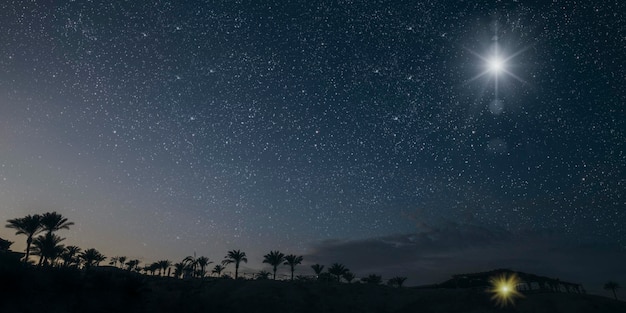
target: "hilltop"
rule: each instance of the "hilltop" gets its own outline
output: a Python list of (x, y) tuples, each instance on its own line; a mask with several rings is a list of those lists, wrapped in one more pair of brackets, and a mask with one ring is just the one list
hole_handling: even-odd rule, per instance
[(199, 279), (183, 280), (167, 277), (146, 276), (121, 270), (109, 270), (45, 269), (23, 266), (9, 271), (5, 268), (0, 271), (0, 277), (3, 283), (0, 288), (0, 311), (8, 313), (17, 312), (240, 312), (405, 312), (516, 312), (524, 313), (557, 312), (575, 313), (580, 312), (626, 312), (626, 303), (594, 295), (561, 293), (545, 293), (529, 294), (512, 306), (502, 309), (495, 306), (482, 288), (453, 289), (433, 288), (395, 288), (381, 285), (336, 283), (336, 282), (211, 279)]

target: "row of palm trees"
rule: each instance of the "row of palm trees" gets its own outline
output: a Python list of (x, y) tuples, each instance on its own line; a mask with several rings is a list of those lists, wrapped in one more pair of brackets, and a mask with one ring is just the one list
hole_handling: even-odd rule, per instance
[[(338, 263), (333, 263), (324, 273), (324, 265), (316, 264), (310, 265), (316, 275), (316, 279), (326, 281), (333, 280), (340, 282), (343, 280), (348, 283), (352, 283), (356, 277), (351, 271), (342, 264)], [(381, 275), (371, 274), (369, 276), (361, 278), (360, 282), (371, 284), (381, 284), (383, 281)], [(402, 287), (407, 278), (407, 277), (396, 276), (388, 280), (387, 283), (389, 286)]]
[(58, 260), (62, 261), (61, 266), (77, 266), (81, 264), (86, 268), (98, 265), (107, 258), (94, 248), (82, 251), (78, 246), (65, 246), (60, 243), (66, 239), (54, 233), (63, 230), (68, 230), (74, 224), (57, 212), (47, 212), (42, 214), (28, 215), (22, 218), (8, 219), (6, 227), (16, 230), (16, 235), (24, 235), (27, 237), (26, 244), (26, 253), (23, 259), (25, 263), (29, 263), (32, 247), (32, 254), (39, 256), (38, 266), (49, 265), (56, 265)]
[[(67, 230), (75, 224), (56, 212), (30, 215), (21, 218), (8, 219), (6, 227), (16, 229), (16, 235), (23, 235), (27, 236), (26, 245), (26, 252), (23, 262), (29, 262), (31, 254), (39, 256), (38, 266), (53, 266), (90, 268), (98, 265), (108, 258), (95, 249), (82, 250), (76, 246), (64, 246), (61, 242), (66, 240), (55, 233), (61, 230)], [(173, 276), (177, 278), (190, 277), (202, 278), (208, 274), (208, 266), (214, 263), (204, 256), (188, 256), (180, 262), (173, 264), (168, 260), (162, 260), (140, 267), (140, 261), (136, 259), (129, 259), (125, 256), (115, 256), (110, 259), (109, 265), (132, 271), (143, 272), (161, 276), (172, 276), (171, 270), (174, 269)], [(275, 280), (279, 266), (284, 265), (289, 267), (291, 280), (294, 280), (295, 267), (303, 262), (303, 256), (288, 254), (275, 250), (263, 256), (263, 263), (272, 266), (272, 273), (262, 271), (257, 274), (257, 278), (269, 278), (269, 274)], [(311, 266), (319, 280), (335, 280), (339, 282), (343, 279), (350, 284), (356, 277), (343, 264), (335, 263), (329, 267), (327, 273), (323, 272), (325, 266), (317, 264)], [(238, 280), (240, 264), (249, 262), (245, 253), (240, 250), (230, 250), (221, 263), (214, 266), (210, 273), (220, 277), (228, 264), (234, 264), (235, 268), (234, 278)], [(376, 274), (360, 279), (364, 282), (378, 284), (382, 282), (382, 278)], [(406, 278), (396, 277), (389, 281), (390, 285), (401, 286)]]

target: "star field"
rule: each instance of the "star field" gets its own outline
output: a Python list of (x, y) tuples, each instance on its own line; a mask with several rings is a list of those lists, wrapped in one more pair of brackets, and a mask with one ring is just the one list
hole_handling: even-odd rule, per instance
[[(172, 2), (168, 1), (74, 1), (63, 3), (8, 1), (0, 5), (2, 28), (0, 35), (0, 217), (4, 220), (39, 210), (58, 210), (77, 224), (67, 237), (110, 254), (181, 258), (196, 251), (217, 259), (227, 250), (240, 248), (260, 256), (273, 248), (305, 254), (312, 243), (328, 239), (359, 239), (420, 231), (451, 222), (501, 228), (514, 233), (552, 231), (626, 247), (625, 62), (626, 30), (621, 1), (555, 1), (545, 4), (408, 1), (261, 1)], [(509, 56), (504, 71), (495, 92), (491, 75), (476, 77), (485, 70), (483, 61), (471, 52), (487, 55), (495, 40)], [(10, 230), (1, 229), (2, 238), (11, 238)]]

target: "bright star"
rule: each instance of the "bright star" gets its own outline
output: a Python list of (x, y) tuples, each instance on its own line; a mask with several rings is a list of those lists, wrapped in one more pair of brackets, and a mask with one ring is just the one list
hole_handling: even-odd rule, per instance
[(520, 281), (518, 277), (514, 274), (509, 275), (503, 274), (498, 277), (494, 277), (490, 279), (491, 285), (492, 285), (488, 292), (493, 294), (492, 295), (491, 299), (496, 302), (497, 305), (501, 307), (507, 306), (509, 304), (514, 304), (515, 299), (523, 296), (516, 288)]
[(485, 78), (486, 82), (493, 83), (493, 89), (496, 99), (499, 97), (499, 88), (502, 83), (507, 83), (507, 78), (511, 77), (520, 82), (525, 83), (525, 81), (513, 72), (513, 71), (516, 66), (514, 59), (526, 50), (524, 49), (512, 53), (508, 53), (509, 49), (500, 45), (500, 43), (496, 39), (485, 53), (481, 54), (468, 49), (467, 50), (483, 62), (480, 66), (482, 70), (467, 82), (471, 82), (479, 79), (480, 78)]
[(488, 67), (491, 72), (497, 75), (500, 72), (504, 70), (504, 64), (503, 60), (496, 56), (489, 58), (488, 62)]

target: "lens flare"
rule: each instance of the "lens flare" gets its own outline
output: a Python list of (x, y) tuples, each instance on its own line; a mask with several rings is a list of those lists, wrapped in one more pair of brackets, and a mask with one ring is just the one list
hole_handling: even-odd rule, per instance
[(523, 296), (516, 288), (520, 281), (518, 277), (514, 274), (502, 274), (502, 275), (495, 277), (490, 278), (491, 288), (486, 291), (492, 294), (491, 299), (500, 307), (504, 307), (509, 305), (513, 305), (517, 298), (522, 298)]
[(489, 69), (492, 73), (497, 74), (502, 71), (504, 70), (504, 62), (501, 58), (497, 57), (493, 57), (487, 61), (488, 65), (487, 63)]

